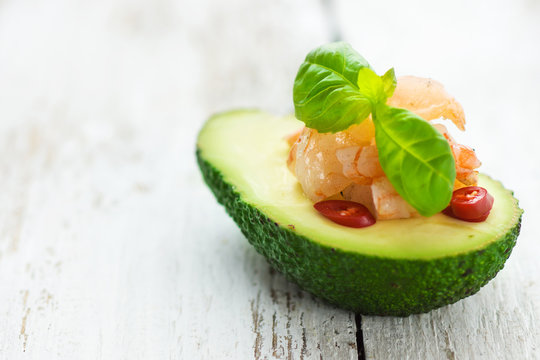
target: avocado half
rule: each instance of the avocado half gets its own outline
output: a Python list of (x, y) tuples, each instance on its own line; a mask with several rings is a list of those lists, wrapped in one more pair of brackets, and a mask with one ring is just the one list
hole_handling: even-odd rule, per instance
[(207, 121), (198, 137), (196, 155), (204, 180), (255, 249), (266, 257), (272, 266), (304, 289), (337, 306), (363, 314), (405, 316), (416, 313), (422, 313), (457, 301), (475, 293), (497, 274), (510, 254), (520, 230), (522, 212), (512, 192), (504, 188), (501, 183), (481, 174), (478, 185), (484, 187), (495, 197), (493, 208), (486, 222), (474, 223), (462, 221), (440, 214), (434, 216), (399, 220), (379, 221), (371, 227), (355, 229), (338, 225), (319, 215), (310, 200), (305, 197), (297, 180), (287, 169), (286, 160), (289, 148), (284, 137), (304, 125), (292, 117), (277, 117), (255, 110), (239, 110), (216, 115)]

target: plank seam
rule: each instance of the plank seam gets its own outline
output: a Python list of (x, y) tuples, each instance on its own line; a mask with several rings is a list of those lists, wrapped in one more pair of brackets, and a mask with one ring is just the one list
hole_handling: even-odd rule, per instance
[(322, 5), (324, 10), (323, 13), (327, 21), (327, 24), (330, 35), (330, 39), (334, 42), (343, 40), (342, 32), (340, 28), (335, 9), (336, 4), (335, 4), (334, 0), (322, 0)]
[(362, 323), (361, 316), (360, 314), (355, 314), (356, 332), (356, 339), (358, 356), (358, 360), (366, 360), (365, 350), (364, 343), (362, 327)]

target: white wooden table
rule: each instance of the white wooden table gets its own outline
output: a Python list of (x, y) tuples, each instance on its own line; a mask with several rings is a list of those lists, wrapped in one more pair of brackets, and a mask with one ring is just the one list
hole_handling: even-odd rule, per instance
[[(443, 3), (426, 0), (359, 3), (351, 0), (295, 1), (230, 0), (226, 1), (168, 0), (0, 0), (0, 359), (540, 359), (540, 149), (540, 2), (531, 0), (509, 2), (461, 0)], [(525, 211), (519, 242), (502, 273), (476, 295), (432, 313), (404, 318), (363, 317), (328, 306), (284, 280), (250, 246), (202, 182), (194, 160), (195, 137), (204, 120), (213, 112), (238, 107), (257, 107), (280, 114), (292, 111), (291, 84), (302, 58), (312, 48), (337, 37), (350, 41), (381, 73), (393, 65), (399, 73), (436, 77), (463, 103), (469, 118), (468, 132), (459, 139), (476, 147), (485, 171), (514, 189)]]

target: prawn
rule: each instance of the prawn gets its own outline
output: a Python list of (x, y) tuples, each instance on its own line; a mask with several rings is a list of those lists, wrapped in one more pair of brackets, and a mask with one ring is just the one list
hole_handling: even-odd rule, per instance
[(432, 125), (445, 137), (449, 144), (455, 160), (456, 170), (456, 179), (454, 187), (454, 190), (467, 186), (472, 186), (477, 184), (478, 177), (478, 173), (475, 169), (481, 166), (481, 163), (476, 156), (474, 149), (456, 142), (450, 134), (445, 126), (441, 124), (436, 124)]
[(288, 167), (297, 177), (305, 194), (313, 201), (320, 201), (336, 194), (351, 184), (356, 177), (344, 173), (342, 164), (338, 158), (338, 150), (369, 145), (374, 141), (374, 126), (371, 119), (367, 119), (360, 124), (352, 126), (345, 131), (334, 133), (320, 133), (315, 130), (306, 127), (292, 146), (287, 162)]
[(412, 76), (403, 76), (398, 78), (397, 85), (392, 97), (388, 101), (388, 105), (395, 107), (404, 108), (429, 121), (441, 118), (451, 120), (461, 132), (465, 130), (465, 116), (464, 111), (460, 103), (446, 91), (443, 85), (437, 81), (432, 79)]

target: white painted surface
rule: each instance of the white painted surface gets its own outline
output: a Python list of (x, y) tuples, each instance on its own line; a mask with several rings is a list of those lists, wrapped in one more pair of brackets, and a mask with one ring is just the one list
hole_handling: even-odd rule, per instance
[[(194, 159), (195, 135), (209, 113), (236, 107), (258, 107), (278, 113), (291, 111), (291, 84), (298, 65), (309, 49), (328, 40), (329, 23), (323, 16), (320, 4), (308, 1), (134, 1), (0, 0), (0, 228), (0, 359), (273, 359), (356, 359), (357, 353), (354, 315), (326, 306), (271, 271), (262, 257), (255, 253), (200, 180)], [(363, 318), (366, 357), (378, 359), (415, 358), (535, 358), (539, 350), (540, 286), (537, 263), (540, 208), (537, 136), (539, 107), (536, 87), (539, 82), (538, 3), (530, 1), (504, 4), (456, 5), (440, 11), (427, 3), (401, 17), (388, 3), (357, 4), (340, 0), (335, 10), (344, 35), (381, 71), (392, 65), (407, 72), (438, 77), (463, 102), (470, 117), (467, 141), (476, 145), (486, 171), (515, 189), (525, 211), (523, 234), (505, 270), (478, 295), (430, 314), (406, 318)], [(423, 22), (426, 12), (438, 11), (431, 20)]]

